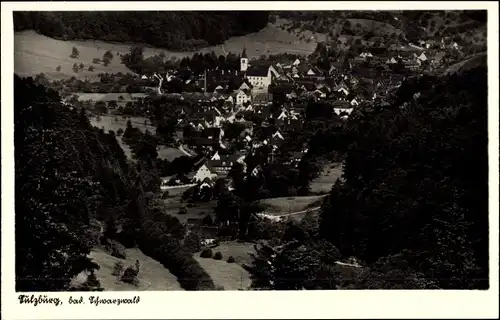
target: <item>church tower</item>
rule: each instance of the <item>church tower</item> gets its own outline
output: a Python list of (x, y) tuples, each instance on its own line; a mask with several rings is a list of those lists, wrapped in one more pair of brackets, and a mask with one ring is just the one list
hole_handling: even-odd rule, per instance
[(241, 53), (240, 64), (240, 71), (245, 72), (248, 68), (248, 58), (246, 52), (246, 48), (244, 48), (242, 54)]

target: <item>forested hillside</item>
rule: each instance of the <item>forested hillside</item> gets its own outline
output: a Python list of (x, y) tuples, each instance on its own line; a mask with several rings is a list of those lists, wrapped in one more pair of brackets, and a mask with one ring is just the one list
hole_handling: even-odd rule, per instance
[(99, 12), (89, 11), (71, 12), (14, 12), (14, 19), (15, 31), (32, 29), (43, 35), (63, 40), (88, 39), (108, 41), (141, 43), (172, 50), (187, 50), (212, 45), (221, 44), (230, 37), (243, 35), (259, 31), (267, 25), (270, 12), (246, 11), (241, 12), (229, 11), (213, 11), (209, 12), (185, 11), (180, 12), (164, 11), (140, 11), (136, 12), (120, 11), (103, 11)]
[(319, 221), (311, 213), (299, 223), (274, 224), (272, 241), (259, 245), (248, 268), (252, 276), (252, 287), (271, 290), (327, 289), (488, 289), (488, 175), (487, 120), (487, 80), (485, 67), (480, 67), (447, 77), (427, 77), (406, 81), (388, 103), (377, 102), (374, 107), (353, 112), (345, 126), (335, 126), (321, 131), (322, 144), (319, 148), (319, 138), (311, 139), (309, 155), (311, 159), (317, 158), (334, 149), (345, 156), (344, 179), (338, 180), (322, 206)]
[[(35, 83), (32, 78), (22, 79), (15, 75), (15, 171), (16, 265), (16, 290), (24, 291), (100, 290), (99, 285), (94, 284), (89, 287), (72, 287), (71, 280), (83, 271), (90, 273), (100, 267), (88, 258), (91, 249), (99, 245), (108, 246), (120, 242), (126, 247), (140, 246), (142, 250), (164, 264), (177, 277), (180, 284), (186, 289), (213, 288), (213, 283), (189, 252), (180, 244), (186, 232), (178, 219), (158, 210), (150, 210), (149, 203), (152, 193), (159, 190), (156, 144), (146, 135), (129, 125), (124, 133), (138, 163), (132, 165), (127, 160), (112, 131), (107, 134), (91, 125), (83, 108), (79, 111), (63, 104), (57, 92)], [(164, 250), (158, 250), (162, 245)]]
[(71, 278), (85, 269), (90, 270), (96, 267), (86, 257), (92, 246), (97, 243), (98, 236), (89, 233), (91, 220), (101, 218), (104, 212), (110, 215), (114, 212), (118, 213), (121, 206), (125, 206), (133, 188), (130, 183), (129, 170), (125, 157), (114, 136), (94, 129), (90, 124), (85, 114), (72, 110), (61, 104), (58, 93), (35, 84), (31, 79), (22, 79), (15, 77), (15, 145), (16, 193), (16, 284), (18, 290), (52, 291), (67, 287)]
[(413, 43), (426, 39), (449, 37), (467, 47), (473, 46), (473, 52), (485, 51), (486, 43), (486, 24), (487, 18), (486, 11), (477, 10), (427, 11), (407, 10), (409, 11), (303, 11), (299, 12), (289, 11), (272, 12), (272, 14), (289, 21), (288, 25), (289, 29), (307, 30), (327, 34), (333, 39), (342, 36), (353, 36), (368, 39), (372, 37), (386, 37), (385, 43), (392, 39), (407, 40)]
[[(344, 175), (345, 183), (337, 183), (322, 210), (321, 234), (340, 250), (343, 255), (354, 256), (371, 265), (378, 266), (401, 265), (406, 269), (421, 273), (420, 277), (428, 282), (425, 286), (436, 285), (441, 288), (486, 288), (488, 284), (488, 215), (487, 80), (485, 68), (476, 68), (457, 75), (440, 78), (426, 77), (404, 83), (391, 105), (358, 112), (349, 119), (348, 132), (352, 142), (347, 153)], [(359, 286), (370, 286), (366, 283)]]

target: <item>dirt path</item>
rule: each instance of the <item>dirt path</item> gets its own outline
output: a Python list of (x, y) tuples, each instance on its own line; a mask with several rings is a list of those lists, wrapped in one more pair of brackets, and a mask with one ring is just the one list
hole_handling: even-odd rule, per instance
[(178, 147), (179, 150), (189, 157), (193, 157), (193, 155), (188, 152), (184, 149), (182, 145)]
[(304, 210), (299, 211), (291, 213), (284, 214), (278, 215), (274, 215), (263, 213), (259, 213), (256, 215), (262, 217), (267, 218), (273, 220), (281, 220), (284, 218), (305, 213), (319, 211), (317, 210), (321, 209), (321, 206), (318, 207), (312, 208), (311, 208)]

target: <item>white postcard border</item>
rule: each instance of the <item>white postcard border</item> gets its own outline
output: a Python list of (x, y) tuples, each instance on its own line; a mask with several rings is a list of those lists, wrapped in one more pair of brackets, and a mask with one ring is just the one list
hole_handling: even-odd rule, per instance
[[(498, 171), (499, 148), (498, 139), (498, 2), (392, 2), (316, 2), (312, 1), (292, 2), (141, 2), (2, 2), (1, 64), (2, 76), (1, 99), (3, 103), (2, 112), (2, 262), (1, 311), (4, 319), (97, 319), (170, 318), (174, 319), (203, 318), (286, 318), (290, 319), (307, 318), (393, 318), (397, 317), (420, 318), (427, 317), (446, 318), (498, 318), (498, 184), (499, 180)], [(356, 291), (296, 291), (290, 292), (242, 291), (186, 292), (182, 291), (160, 292), (147, 292), (29, 293), (58, 297), (65, 303), (59, 307), (44, 305), (20, 305), (14, 287), (14, 161), (13, 128), (13, 88), (14, 58), (12, 11), (33, 10), (39, 11), (118, 10), (323, 10), (399, 10), (408, 9), (429, 10), (488, 9), (488, 55), (489, 105), (488, 116), (489, 122), (490, 242), (490, 291), (423, 291), (419, 290), (405, 291), (360, 290)], [(68, 296), (96, 296), (118, 298), (140, 296), (140, 303), (131, 305), (68, 305)]]

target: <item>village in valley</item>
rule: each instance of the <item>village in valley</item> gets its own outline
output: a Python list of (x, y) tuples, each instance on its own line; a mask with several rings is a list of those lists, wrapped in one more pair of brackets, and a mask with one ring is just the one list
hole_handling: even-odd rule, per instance
[[(280, 55), (272, 59), (248, 58), (245, 48), (239, 55), (239, 67), (230, 69), (218, 65), (211, 69), (204, 69), (198, 74), (187, 68), (172, 69), (135, 76), (136, 85), (142, 92), (101, 94), (96, 100), (107, 102), (106, 114), (123, 116), (125, 108), (137, 108), (132, 112), (147, 117), (148, 111), (139, 101), (150, 95), (174, 101), (186, 101), (186, 107), (179, 107), (177, 122), (175, 126), (175, 145), (185, 156), (203, 155), (191, 172), (181, 177), (163, 177), (162, 188), (166, 190), (172, 187), (198, 183), (201, 188), (212, 187), (218, 178), (226, 179), (229, 189), (232, 181), (226, 176), (236, 162), (246, 170), (245, 158), (260, 148), (270, 148), (266, 163), (273, 163), (273, 157), (286, 142), (291, 133), (301, 131), (307, 118), (306, 109), (311, 100), (330, 106), (331, 113), (346, 121), (354, 110), (365, 108), (384, 101), (385, 97), (399, 87), (404, 79), (416, 75), (442, 71), (461, 56), (460, 46), (450, 39), (441, 38), (440, 42), (432, 40), (382, 47), (370, 47), (377, 39), (365, 42), (362, 51), (351, 59), (346, 56), (329, 62), (328, 67), (322, 69), (310, 62), (307, 56)], [(280, 163), (291, 167), (296, 166), (307, 151), (305, 146), (291, 153), (285, 161), (279, 156)], [(97, 94), (82, 94), (80, 98), (70, 95), (67, 100), (74, 99), (91, 111)], [(233, 125), (241, 129), (237, 136), (228, 137), (225, 133), (225, 127)], [(317, 46), (323, 51), (336, 50), (328, 45), (321, 43)], [(96, 111), (94, 120), (97, 126), (103, 115)], [(257, 175), (262, 166), (258, 165), (250, 171), (252, 175)], [(169, 92), (173, 86), (175, 93)], [(189, 75), (186, 80), (186, 70)]]
[[(110, 46), (90, 40), (85, 45), (77, 41), (56, 40), (70, 48), (62, 63), (32, 77), (35, 83), (55, 90), (80, 127), (74, 138), (89, 144), (95, 154), (76, 157), (77, 161), (98, 161), (90, 166), (112, 200), (96, 208), (88, 227), (99, 235), (88, 256), (101, 267), (91, 273), (105, 290), (222, 290), (331, 288), (335, 289), (361, 286), (361, 280), (346, 280), (354, 270), (364, 275), (368, 267), (356, 254), (366, 249), (355, 250), (344, 244), (345, 254), (323, 239), (320, 212), (334, 212), (339, 205), (347, 213), (349, 208), (330, 199), (335, 189), (338, 194), (348, 176), (355, 188), (361, 188), (354, 168), (361, 168), (363, 160), (353, 161), (346, 167), (347, 154), (372, 147), (356, 140), (369, 139), (368, 118), (388, 120), (388, 112), (411, 113), (421, 94), (410, 87), (413, 82), (426, 90), (425, 80), (458, 74), (486, 56), (481, 41), (485, 41), (485, 33), (471, 45), (468, 38), (444, 32), (405, 32), (377, 21), (382, 27), (368, 31), (361, 24), (371, 20), (360, 18), (354, 13), (337, 24), (341, 29), (306, 31), (264, 21), (265, 31), (293, 33), (296, 40), (276, 40), (282, 47), (274, 52), (270, 41), (260, 47), (248, 40), (228, 49), (224, 42), (210, 49), (179, 55), (138, 45), (112, 50)], [(296, 281), (281, 282), (278, 276), (272, 278), (276, 255), (286, 257), (291, 266), (308, 257), (309, 250), (327, 261), (307, 266), (308, 279), (296, 274)], [(32, 31), (20, 31), (18, 50), (27, 45)], [(352, 235), (338, 230), (332, 242), (347, 243)], [(129, 264), (133, 280), (123, 280), (123, 263)], [(313, 51), (299, 52), (297, 43), (316, 47)], [(316, 282), (316, 272), (327, 274), (323, 283)], [(383, 18), (397, 25), (397, 17)], [(337, 281), (332, 285), (330, 272), (334, 272)], [(343, 218), (346, 227), (352, 218)], [(355, 218), (365, 223), (361, 214)], [(126, 67), (127, 72), (113, 70)], [(113, 159), (99, 162), (100, 157)], [(297, 46), (288, 51), (286, 46)]]
[[(217, 57), (212, 53), (198, 56), (202, 63), (193, 71), (188, 62), (178, 61), (178, 67), (145, 73), (133, 77), (134, 86), (141, 91), (127, 94), (102, 94), (108, 101), (105, 115), (92, 108), (93, 100), (85, 100), (85, 93), (78, 100), (93, 117), (93, 122), (98, 128), (101, 117), (121, 117), (126, 113), (146, 117), (154, 110), (144, 102), (149, 95), (174, 105), (175, 119), (174, 141), (163, 147), (160, 137), (157, 149), (164, 147), (181, 150), (180, 155), (195, 159), (189, 167), (162, 177), (161, 192), (172, 195), (181, 192), (187, 196), (164, 200), (169, 208), (176, 208), (174, 214), (197, 230), (210, 230), (203, 241), (207, 243), (215, 240), (219, 228), (205, 225), (206, 216), (211, 216), (210, 207), (201, 216), (194, 202), (216, 200), (221, 187), (230, 193), (236, 189), (231, 170), (237, 170), (256, 179), (264, 175), (264, 168), (278, 172), (290, 172), (298, 169), (300, 163), (308, 151), (308, 138), (305, 129), (314, 130), (308, 121), (330, 120), (346, 121), (353, 112), (383, 104), (385, 98), (396, 90), (407, 77), (424, 74), (441, 72), (463, 55), (460, 45), (449, 38), (421, 41), (415, 44), (400, 42), (384, 47), (382, 39), (375, 37), (366, 41), (355, 40), (351, 47), (358, 45), (355, 56), (349, 51), (336, 59), (330, 59), (326, 65), (322, 61), (314, 63), (309, 57), (290, 54), (249, 58), (245, 48), (238, 54), (233, 54)], [(326, 194), (331, 186), (314, 192), (307, 188), (299, 190), (290, 183), (290, 189), (271, 195), (292, 201), (297, 196), (313, 196)], [(307, 207), (300, 207), (294, 212), (256, 212), (257, 216), (274, 221), (286, 220), (306, 211)], [(342, 165), (339, 159), (323, 159), (322, 165), (337, 169), (337, 174), (329, 181), (332, 186), (341, 175)], [(319, 43), (314, 56), (316, 61), (338, 48), (334, 45)], [(317, 117), (310, 111), (312, 103), (323, 106)], [(303, 145), (297, 145), (297, 136), (302, 134)], [(348, 44), (340, 43), (341, 48), (350, 48)], [(76, 100), (74, 96), (68, 95), (68, 99)], [(320, 114), (326, 110), (329, 115)], [(257, 194), (255, 200), (261, 199)]]

